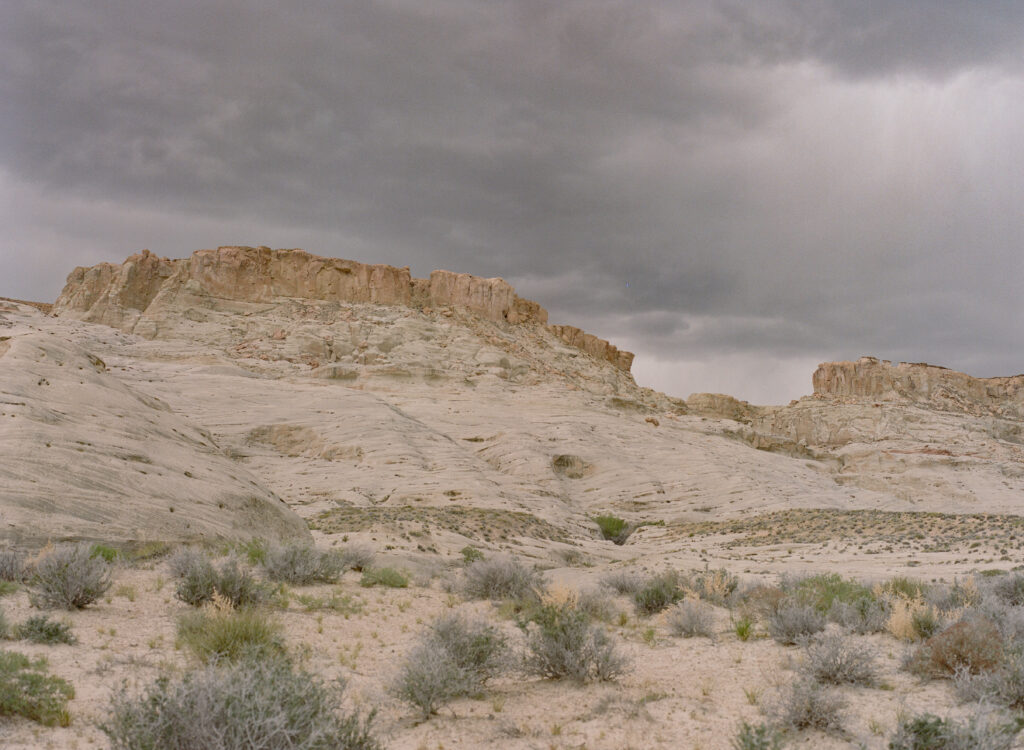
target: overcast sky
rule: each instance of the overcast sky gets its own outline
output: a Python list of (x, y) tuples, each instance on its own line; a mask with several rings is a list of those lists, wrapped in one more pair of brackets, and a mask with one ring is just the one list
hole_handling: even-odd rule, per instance
[(1014, 0), (736, 0), (712, 1), (268, 0), (34, 0), (0, 6), (0, 295), (52, 301), (73, 266), (120, 260), (143, 248), (174, 258), (227, 243), (302, 248), (315, 253), (409, 267), (419, 277), (438, 267), (505, 279), (550, 310), (552, 322), (575, 324), (636, 353), (637, 381), (683, 397), (694, 391), (725, 392), (758, 403), (779, 403), (808, 393), (817, 362), (868, 355), (941, 364), (981, 376), (1024, 373), (1024, 3)]

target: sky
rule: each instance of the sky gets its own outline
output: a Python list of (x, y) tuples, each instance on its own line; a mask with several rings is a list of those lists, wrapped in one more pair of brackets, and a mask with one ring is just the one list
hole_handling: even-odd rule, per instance
[(52, 301), (73, 266), (120, 260), (144, 248), (171, 258), (222, 245), (298, 246), (316, 254), (410, 267), (417, 277), (439, 268), (503, 278), (548, 309), (552, 322), (576, 325), (635, 353), (636, 381), (677, 396), (720, 391), (756, 403), (781, 403), (811, 392), (811, 375), (819, 362), (865, 356), (936, 363), (983, 377), (1024, 373), (1024, 5), (1016, 0), (506, 0), (64, 0), (34, 0), (0, 7), (0, 296)]

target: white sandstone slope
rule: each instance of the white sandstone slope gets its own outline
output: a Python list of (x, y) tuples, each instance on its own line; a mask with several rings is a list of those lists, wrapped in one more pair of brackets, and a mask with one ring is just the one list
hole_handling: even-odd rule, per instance
[(0, 478), (0, 539), (31, 546), (66, 539), (101, 539), (130, 544), (158, 540), (250, 538), (255, 533), (276, 538), (302, 538), (308, 534), (300, 520), (254, 476), (223, 455), (209, 435), (155, 397), (135, 391), (81, 344), (90, 341), (76, 330), (27, 307), (0, 303)]

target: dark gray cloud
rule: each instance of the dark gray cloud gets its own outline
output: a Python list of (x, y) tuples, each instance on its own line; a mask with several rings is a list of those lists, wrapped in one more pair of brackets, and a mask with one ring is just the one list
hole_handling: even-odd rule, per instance
[(889, 358), (933, 361), (984, 375), (1023, 371), (1021, 217), (1024, 5), (1016, 2), (760, 0), (662, 2), (406, 0), (292, 3), (190, 0), (172, 3), (36, 1), (5, 10), (0, 40), (0, 209), (7, 237), (0, 249), (0, 294), (53, 298), (71, 265), (119, 259), (143, 246), (168, 256), (229, 242), (304, 247), (314, 252), (410, 266), (420, 275), (438, 266), (508, 278), (557, 317), (636, 348), (640, 377), (677, 394), (737, 382), (735, 368), (749, 368), (751, 400), (780, 400), (806, 391), (809, 375), (791, 382), (797, 363), (870, 353)]

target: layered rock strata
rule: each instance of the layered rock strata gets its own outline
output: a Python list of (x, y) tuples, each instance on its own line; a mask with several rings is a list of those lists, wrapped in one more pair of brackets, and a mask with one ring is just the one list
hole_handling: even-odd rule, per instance
[[(538, 303), (518, 297), (513, 287), (500, 278), (483, 278), (441, 270), (433, 271), (428, 279), (413, 279), (409, 269), (315, 256), (300, 250), (240, 247), (221, 247), (214, 250), (199, 250), (186, 259), (170, 260), (145, 251), (132, 256), (120, 265), (108, 263), (74, 269), (54, 306), (55, 314), (111, 326), (151, 338), (157, 335), (147, 313), (152, 309), (163, 309), (205, 297), (256, 303), (288, 298), (426, 308), (460, 308), (487, 320), (512, 324), (546, 326), (548, 314)], [(547, 330), (563, 341), (628, 373), (634, 356), (572, 326), (547, 326)]]
[(823, 398), (860, 398), (888, 402), (904, 402), (926, 404), (933, 408), (979, 415), (986, 414), (1016, 418), (1024, 418), (1024, 375), (1008, 377), (978, 378), (942, 367), (920, 363), (896, 363), (871, 357), (862, 357), (855, 362), (846, 361), (820, 364), (813, 376), (814, 395)]

